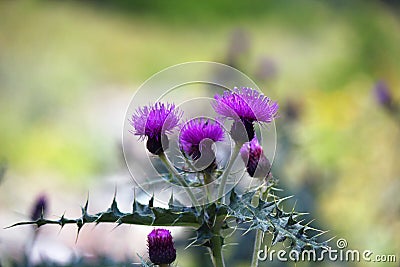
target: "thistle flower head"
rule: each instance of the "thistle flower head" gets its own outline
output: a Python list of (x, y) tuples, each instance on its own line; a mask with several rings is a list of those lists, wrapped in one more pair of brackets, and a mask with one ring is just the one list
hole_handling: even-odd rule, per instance
[[(221, 115), (234, 120), (234, 124), (231, 131), (233, 139), (240, 143), (254, 139), (254, 122), (265, 123), (271, 123), (276, 116), (279, 106), (269, 98), (262, 94), (258, 91), (247, 87), (237, 88), (235, 87), (233, 91), (226, 91), (221, 95), (215, 95), (214, 99), (217, 101), (213, 103), (213, 107), (216, 112)], [(246, 137), (243, 133), (247, 133)]]
[(278, 104), (256, 90), (247, 87), (237, 88), (235, 87), (233, 91), (225, 91), (222, 96), (218, 95), (214, 97), (216, 101), (213, 105), (216, 112), (224, 116), (235, 120), (239, 119), (243, 121), (255, 122), (255, 121), (259, 122), (270, 123), (276, 116), (279, 107)]
[(153, 229), (148, 235), (147, 239), (149, 256), (152, 263), (160, 265), (163, 264), (171, 264), (176, 258), (176, 251), (170, 231), (165, 229)]
[(135, 114), (132, 115), (131, 125), (135, 128), (135, 135), (138, 135), (142, 138), (148, 137), (151, 138), (159, 136), (162, 133), (168, 133), (172, 131), (178, 124), (182, 114), (175, 106), (174, 104), (165, 104), (160, 102), (156, 102), (153, 106), (144, 106), (137, 109)]
[(34, 222), (35, 221), (45, 215), (47, 210), (47, 198), (45, 194), (42, 194), (38, 196), (33, 204), (31, 212), (31, 218)]
[(244, 144), (240, 150), (240, 154), (242, 158), (246, 165), (246, 169), (250, 176), (256, 178), (263, 178), (267, 177), (270, 171), (271, 166), (269, 161), (264, 154), (263, 149), (255, 136), (251, 141)]
[(204, 150), (211, 150), (211, 145), (215, 142), (222, 141), (224, 137), (224, 133), (222, 128), (220, 124), (204, 118), (198, 118), (187, 121), (182, 128), (180, 134), (179, 141), (181, 149), (194, 160), (198, 159), (201, 155)]
[(170, 133), (179, 123), (182, 113), (176, 108), (174, 104), (166, 104), (158, 102), (151, 106), (145, 106), (138, 108), (132, 116), (130, 123), (135, 128), (134, 134), (139, 136), (142, 139), (148, 138), (147, 147), (150, 152), (157, 155), (168, 148), (168, 138), (166, 137), (166, 133)]

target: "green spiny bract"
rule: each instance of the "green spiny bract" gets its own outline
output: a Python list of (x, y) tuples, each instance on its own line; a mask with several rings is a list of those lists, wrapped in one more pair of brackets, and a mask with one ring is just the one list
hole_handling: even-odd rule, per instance
[[(293, 210), (290, 212), (284, 212), (280, 206), (282, 202), (288, 198), (279, 199), (274, 196), (272, 201), (266, 201), (259, 199), (257, 205), (253, 205), (252, 201), (256, 193), (252, 192), (246, 193), (240, 196), (233, 191), (232, 190), (230, 197), (230, 203), (228, 206), (229, 215), (237, 220), (238, 224), (247, 223), (251, 223), (247, 231), (255, 230), (257, 229), (272, 235), (272, 246), (279, 242), (289, 240), (291, 249), (300, 252), (306, 249), (315, 249), (313, 250), (328, 248), (328, 241), (320, 242), (316, 238), (325, 232), (311, 227), (306, 224), (302, 224), (302, 221), (298, 221), (298, 218), (304, 215)], [(308, 236), (306, 231), (311, 231), (318, 232), (318, 234)]]

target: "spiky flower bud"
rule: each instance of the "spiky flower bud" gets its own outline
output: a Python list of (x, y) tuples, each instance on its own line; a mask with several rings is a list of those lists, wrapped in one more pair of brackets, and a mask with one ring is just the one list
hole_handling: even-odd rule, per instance
[(152, 263), (160, 265), (165, 264), (171, 264), (176, 258), (176, 251), (170, 231), (166, 229), (153, 229), (149, 234), (147, 238), (149, 256)]
[(269, 161), (264, 154), (263, 150), (256, 137), (254, 137), (251, 142), (245, 143), (240, 150), (240, 153), (243, 160), (245, 162), (247, 171), (251, 177), (258, 178), (266, 178), (270, 171), (271, 165)]
[(31, 214), (31, 218), (34, 222), (35, 221), (40, 218), (46, 214), (47, 208), (47, 199), (46, 195), (42, 194), (36, 198), (36, 199), (32, 207)]

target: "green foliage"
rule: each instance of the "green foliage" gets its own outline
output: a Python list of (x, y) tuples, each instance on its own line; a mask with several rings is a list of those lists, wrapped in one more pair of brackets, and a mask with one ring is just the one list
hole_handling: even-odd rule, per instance
[[(48, 220), (42, 216), (35, 221), (20, 222), (10, 226), (33, 225), (40, 227), (47, 224), (56, 224), (62, 227), (67, 224), (76, 224), (78, 229), (78, 236), (82, 227), (88, 223), (116, 223), (117, 225), (126, 224), (157, 226), (186, 226), (195, 228), (197, 234), (195, 240), (188, 246), (202, 246), (211, 247), (213, 242), (217, 237), (222, 245), (225, 240), (220, 233), (221, 229), (233, 228), (226, 222), (231, 219), (237, 222), (234, 228), (240, 225), (249, 225), (246, 232), (257, 229), (272, 235), (272, 245), (286, 240), (290, 240), (290, 248), (300, 252), (306, 249), (319, 249), (328, 247), (328, 241), (320, 242), (316, 238), (325, 232), (311, 227), (297, 219), (305, 214), (294, 211), (286, 212), (279, 205), (288, 198), (280, 198), (268, 193), (265, 200), (259, 199), (257, 205), (253, 204), (254, 198), (258, 196), (258, 191), (253, 191), (240, 195), (233, 191), (231, 191), (229, 204), (211, 203), (201, 208), (200, 213), (193, 207), (184, 207), (175, 205), (172, 195), (167, 209), (153, 206), (154, 200), (153, 196), (147, 204), (143, 204), (134, 200), (131, 212), (126, 213), (119, 210), (115, 195), (110, 207), (106, 211), (93, 214), (88, 213), (89, 199), (82, 208), (82, 216), (76, 219), (68, 219), (63, 215), (57, 220)], [(308, 232), (319, 232), (313, 235)]]
[(59, 225), (62, 227), (67, 224), (76, 224), (78, 228), (78, 233), (85, 224), (90, 223), (116, 223), (117, 225), (126, 224), (161, 226), (187, 226), (196, 227), (200, 225), (199, 216), (194, 207), (178, 207), (171, 204), (168, 209), (153, 206), (154, 198), (151, 198), (148, 204), (142, 204), (134, 200), (131, 213), (125, 213), (119, 210), (115, 196), (110, 207), (104, 212), (97, 213), (92, 215), (88, 213), (88, 209), (89, 199), (82, 208), (82, 216), (76, 219), (68, 219), (63, 215), (57, 220), (50, 220), (43, 217), (43, 215), (35, 221), (19, 222), (9, 227), (12, 227), (22, 225), (36, 225), (40, 227), (47, 224), (54, 224)]
[[(317, 241), (317, 237), (326, 232), (310, 227), (297, 219), (305, 213), (299, 213), (293, 210), (290, 212), (285, 212), (280, 206), (281, 203), (290, 197), (280, 199), (273, 196), (269, 196), (273, 199), (270, 201), (259, 200), (257, 205), (252, 205), (252, 201), (255, 196), (256, 192), (250, 192), (239, 196), (232, 190), (230, 198), (230, 203), (228, 207), (229, 214), (237, 220), (239, 224), (246, 223), (251, 223), (247, 231), (258, 229), (264, 231), (262, 232), (272, 234), (272, 246), (279, 242), (289, 240), (291, 249), (300, 252), (306, 249), (313, 249), (315, 250), (328, 247), (328, 242), (321, 242)], [(313, 235), (308, 235), (307, 232), (319, 232)]]

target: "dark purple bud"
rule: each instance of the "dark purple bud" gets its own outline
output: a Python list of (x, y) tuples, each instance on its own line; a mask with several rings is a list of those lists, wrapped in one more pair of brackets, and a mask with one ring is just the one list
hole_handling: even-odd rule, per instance
[(390, 91), (387, 85), (384, 81), (379, 81), (375, 84), (374, 91), (375, 96), (377, 103), (386, 108), (391, 109), (392, 107), (392, 96)]
[(153, 229), (149, 234), (147, 238), (149, 256), (152, 263), (160, 265), (163, 264), (171, 264), (176, 258), (176, 251), (170, 231), (165, 229)]
[(269, 161), (264, 154), (263, 150), (256, 137), (254, 137), (251, 142), (248, 142), (243, 145), (240, 151), (241, 156), (246, 165), (246, 169), (250, 176), (256, 178), (266, 178), (270, 172), (271, 166)]
[(39, 195), (35, 201), (31, 211), (31, 219), (34, 221), (38, 220), (40, 218), (46, 214), (47, 208), (47, 203), (48, 203), (46, 195), (42, 194), (40, 195)]

